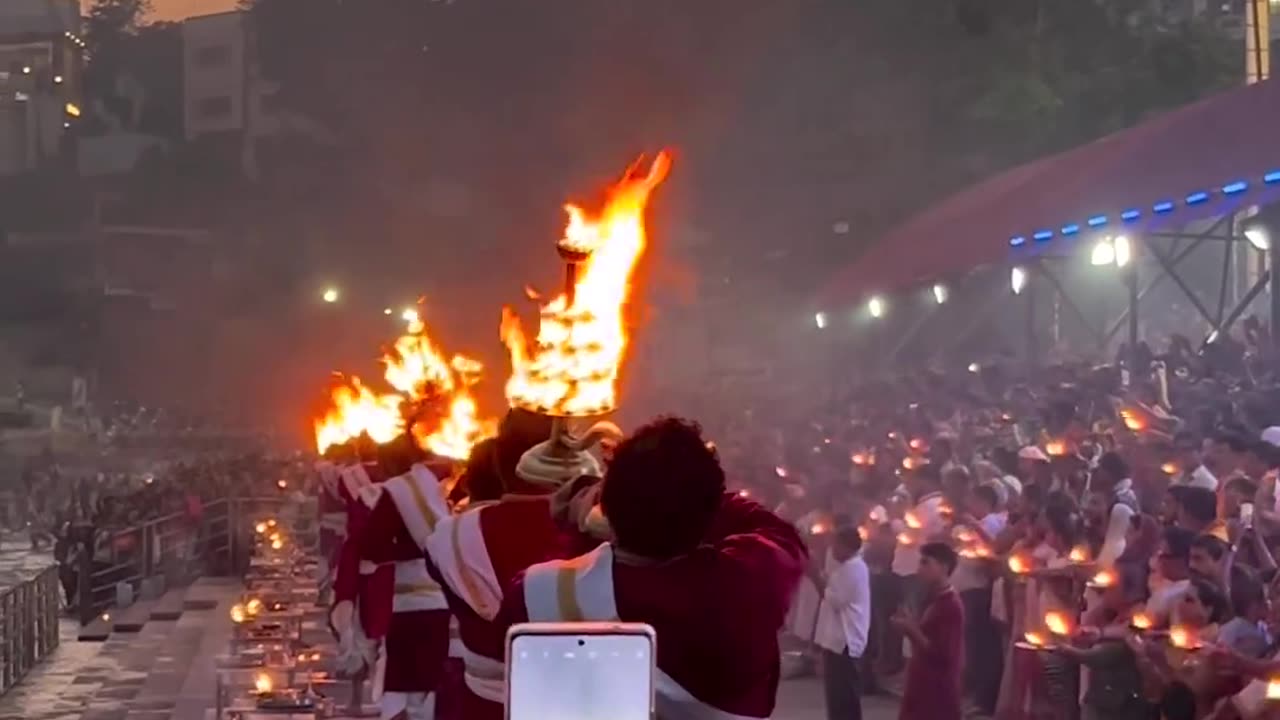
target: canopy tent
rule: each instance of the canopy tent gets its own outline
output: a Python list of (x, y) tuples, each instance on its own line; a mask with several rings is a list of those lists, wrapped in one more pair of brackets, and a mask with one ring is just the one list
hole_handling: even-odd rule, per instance
[(820, 290), (819, 307), (835, 308), (862, 301), (875, 293), (905, 290), (959, 276), (983, 265), (1014, 263), (1040, 255), (1072, 253), (1081, 237), (1111, 232), (1149, 233), (1236, 211), (1240, 206), (1268, 203), (1280, 193), (1280, 79), (1227, 91), (1083, 146), (1006, 171), (957, 194), (900, 225), (837, 274)]

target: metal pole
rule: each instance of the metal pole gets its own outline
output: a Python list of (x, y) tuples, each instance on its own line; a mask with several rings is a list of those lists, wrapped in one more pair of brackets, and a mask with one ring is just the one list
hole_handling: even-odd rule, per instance
[(1273, 348), (1280, 337), (1280, 256), (1276, 253), (1280, 252), (1275, 244), (1280, 238), (1277, 238), (1273, 243), (1267, 255), (1269, 265), (1268, 270), (1270, 301), (1270, 324)]
[(1135, 237), (1130, 240), (1131, 254), (1126, 280), (1128, 286), (1129, 302), (1128, 327), (1128, 343), (1131, 360), (1137, 357), (1136, 349), (1139, 339), (1139, 319), (1138, 314), (1141, 295), (1139, 289), (1138, 264), (1139, 266), (1141, 241)]
[(1038, 270), (1038, 263), (1032, 263), (1025, 266), (1028, 276), (1026, 286), (1024, 290), (1026, 297), (1026, 325), (1025, 329), (1026, 353), (1026, 362), (1029, 367), (1033, 368), (1037, 365), (1038, 353), (1036, 330), (1036, 302), (1037, 294), (1036, 287), (1037, 283), (1032, 275)]

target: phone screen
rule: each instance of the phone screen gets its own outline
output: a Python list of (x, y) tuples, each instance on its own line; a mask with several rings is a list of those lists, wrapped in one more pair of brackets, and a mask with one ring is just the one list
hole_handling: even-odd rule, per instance
[(1240, 507), (1240, 520), (1242, 525), (1246, 528), (1253, 528), (1254, 511), (1254, 507), (1253, 503), (1242, 503)]
[(643, 634), (543, 634), (516, 634), (511, 640), (508, 663), (508, 719), (518, 720), (649, 720), (653, 693), (653, 646), (650, 636)]

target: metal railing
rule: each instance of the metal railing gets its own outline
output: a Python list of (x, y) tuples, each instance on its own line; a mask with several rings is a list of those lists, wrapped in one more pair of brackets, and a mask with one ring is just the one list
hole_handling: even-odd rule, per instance
[(46, 658), (58, 646), (60, 609), (58, 567), (50, 566), (34, 577), (0, 592), (0, 695), (14, 686), (37, 664)]
[[(163, 578), (163, 588), (184, 586), (203, 576), (227, 576), (242, 573), (248, 563), (255, 523), (269, 517), (296, 512), (289, 525), (295, 529), (292, 541), (308, 549), (318, 545), (318, 525), (313, 500), (305, 501), (300, 508), (284, 497), (234, 498), (215, 501), (205, 505), (198, 518), (181, 512), (131, 527), (103, 532), (87, 525), (77, 529), (81, 549), (76, 588), (81, 623), (88, 624), (101, 612), (115, 604), (117, 589), (122, 583), (129, 585), (136, 598), (142, 590), (144, 582), (151, 578)], [(89, 602), (79, 602), (79, 598), (88, 598)]]

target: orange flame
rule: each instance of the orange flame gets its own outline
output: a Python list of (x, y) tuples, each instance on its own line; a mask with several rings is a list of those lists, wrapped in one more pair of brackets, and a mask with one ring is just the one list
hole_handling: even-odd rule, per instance
[(1035, 631), (1029, 631), (1024, 634), (1024, 638), (1027, 643), (1033, 646), (1040, 647), (1046, 646), (1048, 642), (1043, 634)]
[(483, 367), (478, 361), (459, 354), (446, 361), (444, 353), (433, 343), (421, 321), (415, 320), (409, 323), (408, 333), (396, 340), (391, 352), (384, 355), (385, 377), (388, 383), (415, 402), (447, 402), (447, 408), (437, 422), (417, 422), (411, 431), (419, 446), (437, 455), (458, 459), (468, 459), (472, 447), (479, 441), (496, 433), (497, 420), (480, 418), (476, 402), (469, 389), (480, 380)]
[(1088, 584), (1093, 587), (1098, 588), (1107, 588), (1115, 585), (1118, 580), (1115, 572), (1111, 570), (1101, 570), (1092, 577)]
[(404, 423), (400, 413), (401, 396), (394, 394), (377, 394), (362, 383), (359, 378), (353, 376), (334, 385), (330, 394), (331, 407), (324, 416), (313, 422), (318, 451), (323, 454), (329, 446), (340, 444), (365, 434), (378, 443), (388, 443), (403, 431)]
[(1140, 630), (1149, 630), (1154, 627), (1155, 623), (1154, 618), (1150, 615), (1144, 612), (1138, 612), (1131, 617), (1130, 624), (1132, 628)]
[(517, 316), (509, 309), (504, 309), (501, 335), (510, 352), (513, 371), (505, 390), (511, 405), (552, 415), (583, 416), (603, 414), (616, 407), (619, 372), (629, 339), (624, 320), (624, 307), (630, 293), (630, 279), (647, 242), (643, 215), (650, 194), (668, 175), (671, 157), (663, 151), (644, 174), (641, 157), (608, 192), (604, 209), (594, 215), (575, 205), (565, 205), (569, 218), (565, 235), (558, 245), (562, 255), (582, 258), (580, 270), (572, 281), (573, 293), (562, 292), (542, 306), (536, 344), (531, 348)]
[(1130, 431), (1139, 432), (1145, 428), (1145, 423), (1142, 417), (1135, 412), (1128, 409), (1123, 409), (1119, 412), (1125, 425)]
[(1170, 644), (1178, 648), (1188, 650), (1193, 650), (1199, 648), (1201, 644), (1199, 639), (1194, 632), (1187, 628), (1179, 626), (1170, 629), (1169, 638)]
[(1046, 628), (1055, 635), (1064, 636), (1069, 635), (1071, 631), (1071, 623), (1064, 613), (1055, 611), (1051, 611), (1046, 614), (1044, 619)]
[(1025, 574), (1031, 571), (1030, 565), (1026, 559), (1019, 555), (1014, 555), (1009, 557), (1008, 562), (1008, 566), (1013, 573), (1018, 574)]
[(389, 442), (405, 431), (406, 423), (401, 408), (406, 403), (439, 403), (439, 417), (416, 420), (410, 431), (420, 446), (438, 455), (466, 460), (473, 445), (496, 432), (497, 420), (481, 418), (470, 388), (479, 381), (483, 365), (465, 356), (457, 354), (450, 359), (431, 340), (418, 312), (408, 313), (408, 332), (398, 338), (382, 358), (385, 381), (398, 392), (377, 394), (355, 377), (335, 386), (331, 393), (331, 409), (315, 425), (316, 440), (319, 451), (367, 433), (378, 444)]
[(1083, 545), (1077, 545), (1070, 550), (1068, 558), (1071, 563), (1085, 563), (1089, 561), (1090, 557), (1090, 553), (1089, 548)]

